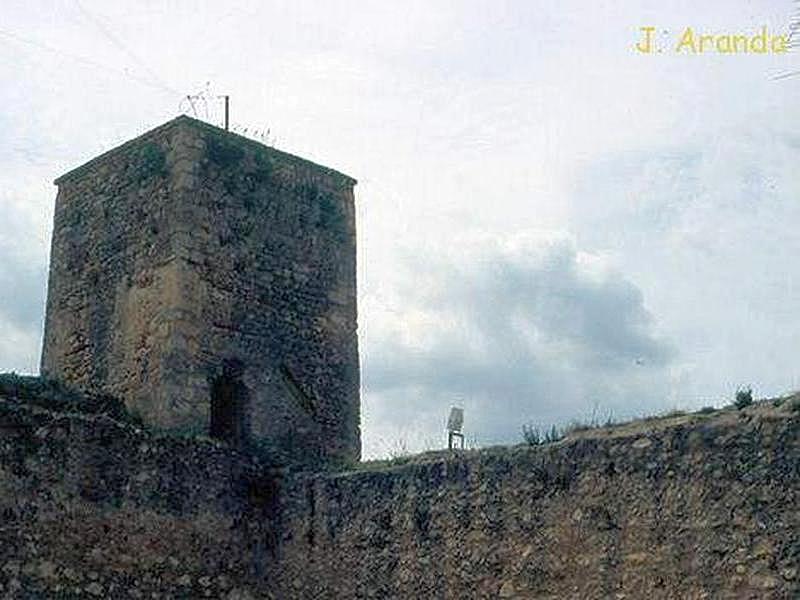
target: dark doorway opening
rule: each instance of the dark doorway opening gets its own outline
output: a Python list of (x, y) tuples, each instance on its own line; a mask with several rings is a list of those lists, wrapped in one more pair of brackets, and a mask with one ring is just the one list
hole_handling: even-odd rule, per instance
[(241, 365), (225, 365), (222, 374), (213, 379), (211, 387), (211, 408), (209, 432), (211, 437), (225, 441), (235, 446), (242, 446), (246, 440), (245, 410), (248, 396), (247, 388), (241, 380)]

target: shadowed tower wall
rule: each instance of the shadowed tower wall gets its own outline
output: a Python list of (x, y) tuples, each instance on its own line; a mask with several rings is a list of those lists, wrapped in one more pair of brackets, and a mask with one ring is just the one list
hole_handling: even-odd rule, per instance
[(97, 158), (58, 179), (42, 364), (42, 373), (86, 388), (119, 396), (150, 425), (206, 432), (237, 444), (262, 440), (283, 458), (310, 461), (360, 456), (354, 179), (184, 116), (176, 119)]

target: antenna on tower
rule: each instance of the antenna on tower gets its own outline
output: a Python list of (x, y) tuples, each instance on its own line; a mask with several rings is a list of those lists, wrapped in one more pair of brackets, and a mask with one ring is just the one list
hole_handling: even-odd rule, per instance
[(213, 118), (209, 113), (209, 101), (213, 102), (216, 99), (222, 99), (224, 102), (224, 130), (230, 131), (230, 95), (211, 95), (210, 83), (207, 83), (205, 89), (196, 94), (189, 94), (184, 97), (179, 105), (179, 111), (185, 112), (185, 108), (184, 102), (187, 102), (195, 118), (199, 118), (198, 115), (196, 102), (201, 102), (204, 110), (206, 122)]

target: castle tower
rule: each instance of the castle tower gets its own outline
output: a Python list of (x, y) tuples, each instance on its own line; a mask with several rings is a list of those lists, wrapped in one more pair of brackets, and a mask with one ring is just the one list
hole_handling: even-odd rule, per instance
[(360, 456), (354, 179), (183, 115), (92, 160), (56, 180), (57, 189), (41, 373), (82, 387), (118, 396), (148, 424), (211, 435), (238, 444), (259, 441), (286, 458), (303, 460), (356, 459)]

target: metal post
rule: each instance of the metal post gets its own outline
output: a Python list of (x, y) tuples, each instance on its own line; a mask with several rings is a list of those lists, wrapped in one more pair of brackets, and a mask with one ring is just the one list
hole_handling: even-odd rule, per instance
[(450, 431), (448, 433), (448, 449), (452, 451), (456, 448), (455, 440), (458, 439), (460, 442), (460, 448), (463, 450), (465, 447), (464, 435), (458, 432)]
[(224, 127), (227, 132), (229, 129), (229, 96), (225, 94), (224, 99)]

